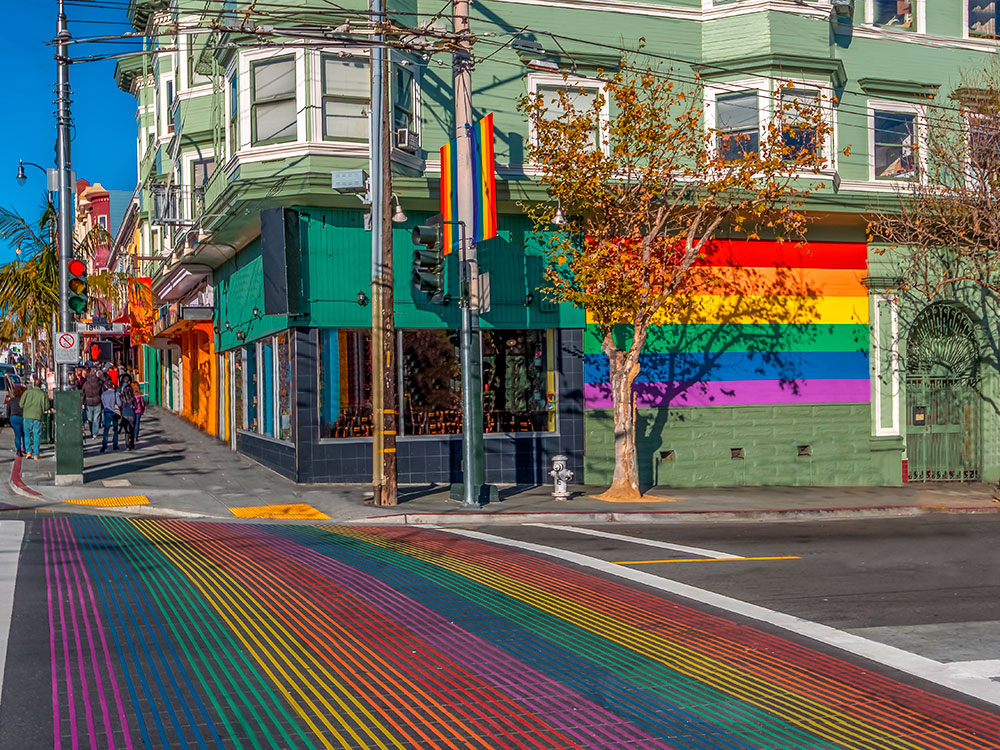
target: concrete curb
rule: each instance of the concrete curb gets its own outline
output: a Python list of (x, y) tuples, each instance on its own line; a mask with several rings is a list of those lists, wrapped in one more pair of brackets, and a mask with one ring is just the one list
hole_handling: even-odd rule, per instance
[(1000, 507), (892, 506), (873, 506), (854, 508), (843, 508), (719, 511), (563, 512), (553, 512), (439, 513), (399, 514), (352, 519), (351, 524), (428, 526), (511, 525), (540, 522), (553, 523), (651, 523), (664, 524), (713, 523), (751, 521), (783, 521), (844, 520), (864, 518), (889, 518), (944, 514), (1000, 514)]
[(11, 491), (18, 495), (33, 499), (45, 499), (42, 494), (27, 486), (23, 481), (21, 477), (21, 473), (22, 457), (16, 456), (12, 463), (11, 473), (7, 483)]

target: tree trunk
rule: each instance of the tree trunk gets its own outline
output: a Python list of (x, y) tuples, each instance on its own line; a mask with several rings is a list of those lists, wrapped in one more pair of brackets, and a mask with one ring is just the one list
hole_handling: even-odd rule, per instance
[(613, 422), (614, 432), (615, 466), (612, 484), (606, 492), (599, 496), (599, 499), (614, 501), (640, 500), (642, 496), (639, 487), (635, 435), (635, 427), (632, 403), (632, 386), (640, 370), (638, 356), (638, 352), (633, 344), (628, 352), (616, 351), (608, 352), (609, 358), (610, 382), (613, 400)]

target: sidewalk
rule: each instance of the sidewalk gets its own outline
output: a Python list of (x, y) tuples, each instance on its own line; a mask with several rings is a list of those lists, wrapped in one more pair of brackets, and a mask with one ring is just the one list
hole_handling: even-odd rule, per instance
[[(917, 484), (894, 488), (842, 487), (749, 487), (681, 489), (653, 488), (641, 503), (609, 503), (594, 498), (605, 488), (576, 486), (571, 501), (555, 501), (549, 487), (500, 487), (500, 502), (469, 511), (450, 499), (446, 485), (401, 486), (399, 506), (381, 509), (363, 504), (371, 495), (370, 486), (353, 484), (297, 485), (244, 457), (170, 413), (153, 408), (143, 418), (137, 450), (99, 452), (100, 438), (85, 441), (84, 486), (55, 486), (53, 449), (43, 447), (41, 460), (19, 462), (25, 491), (15, 494), (6, 481), (0, 485), (0, 503), (25, 508), (85, 512), (107, 512), (235, 520), (234, 508), (304, 504), (336, 522), (365, 521), (382, 523), (445, 524), (519, 523), (532, 521), (569, 522), (696, 522), (733, 520), (861, 517), (914, 515), (945, 512), (1000, 512), (1000, 503), (994, 501), (992, 484)], [(0, 467), (5, 479), (17, 474), (10, 428), (0, 431)], [(84, 499), (124, 503), (118, 508), (69, 505), (63, 501)], [(148, 499), (149, 505), (123, 504), (136, 496)], [(40, 497), (24, 496), (34, 489)]]

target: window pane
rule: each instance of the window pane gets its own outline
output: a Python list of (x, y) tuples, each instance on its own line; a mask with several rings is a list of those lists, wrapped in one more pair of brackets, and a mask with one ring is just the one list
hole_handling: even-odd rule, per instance
[(725, 131), (740, 131), (758, 128), (758, 109), (756, 92), (745, 92), (718, 96), (716, 100), (717, 114), (717, 129)]
[[(592, 106), (598, 95), (598, 90), (594, 88), (587, 88), (560, 86), (537, 86), (537, 91), (542, 97), (547, 108), (544, 116), (546, 120), (555, 120), (562, 116), (565, 112), (560, 96), (560, 91), (566, 91), (568, 105), (579, 115), (592, 113)], [(596, 122), (593, 133), (593, 145), (597, 147), (599, 140), (599, 126)]]
[(261, 434), (274, 437), (274, 406), (275, 402), (274, 381), (274, 350), (272, 338), (263, 339), (261, 347), (261, 360), (260, 364), (261, 378), (261, 390), (262, 400), (259, 411), (260, 417)]
[(548, 426), (547, 397), (546, 335), (544, 331), (530, 330), (484, 330), (482, 334), (484, 425), (484, 432), (521, 432), (546, 431)]
[(290, 57), (272, 61), (253, 63), (253, 99), (257, 101), (295, 95), (295, 69), (294, 58)]
[(393, 115), (393, 129), (413, 129), (414, 104), (413, 99), (413, 75), (410, 70), (396, 64), (393, 68), (392, 93)]
[(912, 4), (910, 0), (875, 0), (874, 22), (879, 25), (894, 26), (906, 28), (912, 28)]
[(343, 58), (331, 56), (323, 56), (323, 94), (328, 95), (370, 99), (370, 77), (368, 60), (364, 58)]
[(977, 180), (984, 181), (988, 179), (992, 181), (1000, 168), (1000, 120), (977, 117), (970, 122), (969, 137), (970, 165), (973, 171), (972, 177)]
[(401, 359), (403, 371), (402, 397), (404, 429), (404, 435), (457, 434), (462, 432), (460, 349), (457, 331), (437, 330), (406, 330), (401, 333), (402, 343)]
[(270, 103), (254, 105), (254, 120), (256, 141), (261, 142), (288, 138), (292, 139), (296, 137), (296, 105), (294, 100), (288, 100)]
[(205, 185), (214, 172), (215, 164), (214, 159), (195, 160), (192, 164), (192, 183), (194, 190), (198, 191)]
[(782, 117), (783, 117), (782, 136), (785, 145), (791, 152), (785, 158), (791, 160), (811, 155), (818, 155), (818, 142), (816, 129), (808, 122), (816, 117), (819, 100), (818, 91), (789, 90), (782, 93), (781, 102), (783, 106)]
[(277, 373), (278, 407), (279, 412), (278, 439), (285, 441), (292, 441), (292, 382), (291, 335), (287, 331), (276, 336)]
[(876, 179), (908, 179), (914, 176), (913, 144), (915, 121), (915, 115), (907, 113), (874, 112), (875, 166)]
[(348, 138), (362, 140), (367, 140), (368, 136), (369, 120), (366, 109), (368, 103), (362, 100), (332, 99), (324, 99), (323, 106), (324, 138)]
[(998, 10), (996, 0), (969, 0), (969, 9), (968, 13), (970, 34), (976, 36), (997, 36), (997, 14)]
[(211, 82), (211, 76), (197, 72), (197, 68), (201, 52), (207, 42), (208, 35), (201, 34), (188, 36), (188, 78), (189, 86), (195, 86), (207, 84)]
[(319, 376), (320, 437), (368, 437), (372, 434), (371, 389), (372, 385), (370, 331), (366, 330), (320, 329)]

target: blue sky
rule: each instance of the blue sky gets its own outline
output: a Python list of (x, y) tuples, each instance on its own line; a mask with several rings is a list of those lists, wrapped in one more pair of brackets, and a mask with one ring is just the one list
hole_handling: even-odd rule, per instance
[[(12, 208), (26, 218), (37, 218), (44, 201), (45, 182), (41, 171), (27, 166), (28, 181), (23, 188), (15, 180), (18, 158), (46, 167), (54, 166), (55, 150), (54, 84), (56, 77), (54, 48), (45, 44), (56, 34), (57, 6), (56, 0), (0, 0), (3, 22), (8, 32), (1, 53), (6, 77), (6, 111), (0, 119), (0, 206)], [(77, 63), (70, 66), (75, 133), (71, 148), (71, 163), (78, 177), (111, 189), (133, 190), (136, 178), (135, 151), (135, 99), (116, 88), (113, 75), (115, 61)], [(124, 3), (101, 3), (88, 7), (85, 0), (71, 1), (67, 6), (71, 34), (76, 38), (121, 34), (130, 30), (125, 19)], [(136, 47), (133, 41), (71, 45), (71, 56), (114, 54)], [(0, 264), (14, 258), (13, 250), (0, 240)]]

